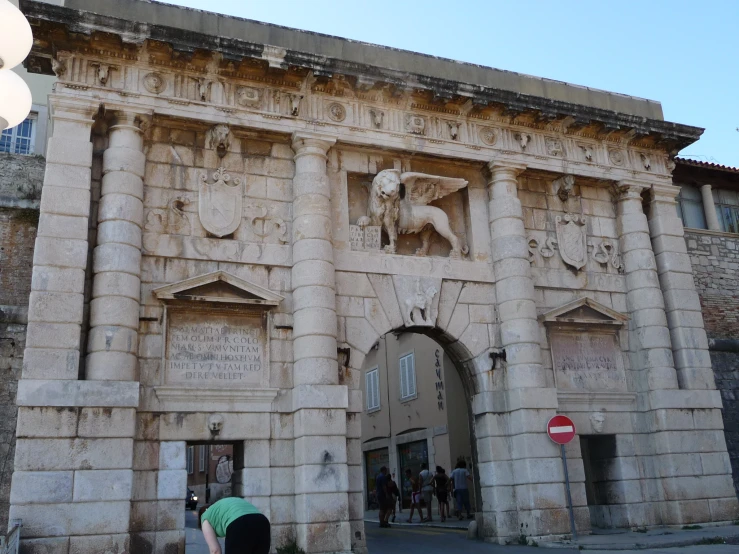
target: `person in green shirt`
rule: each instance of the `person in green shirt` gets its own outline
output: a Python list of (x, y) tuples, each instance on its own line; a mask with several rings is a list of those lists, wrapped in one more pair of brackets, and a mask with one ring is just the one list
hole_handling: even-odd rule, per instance
[(199, 523), (211, 554), (223, 554), (217, 537), (225, 537), (225, 554), (269, 554), (271, 541), (270, 526), (269, 520), (254, 506), (242, 498), (234, 497), (228, 497), (220, 500), (211, 505), (201, 508), (199, 512)]

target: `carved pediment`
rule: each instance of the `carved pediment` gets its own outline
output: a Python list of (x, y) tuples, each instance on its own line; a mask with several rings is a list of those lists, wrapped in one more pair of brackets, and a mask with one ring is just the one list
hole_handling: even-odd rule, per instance
[(589, 298), (582, 298), (545, 313), (539, 316), (539, 320), (548, 325), (590, 326), (594, 325), (610, 327), (622, 327), (628, 319), (628, 316), (607, 307)]
[(244, 304), (268, 306), (278, 306), (284, 297), (253, 283), (249, 282), (223, 271), (217, 271), (158, 288), (153, 291), (157, 298), (165, 302), (181, 300), (222, 303), (227, 304)]

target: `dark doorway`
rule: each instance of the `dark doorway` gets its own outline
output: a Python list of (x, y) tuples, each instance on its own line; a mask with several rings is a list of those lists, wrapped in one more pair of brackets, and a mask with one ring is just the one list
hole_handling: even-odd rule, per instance
[(426, 440), (404, 443), (398, 446), (398, 455), (400, 470), (400, 475), (402, 476), (401, 495), (402, 508), (410, 508), (411, 504), (412, 489), (410, 481), (404, 478), (406, 470), (410, 469), (413, 476), (417, 477), (422, 470), (424, 464), (428, 464), (428, 443)]
[(614, 527), (610, 512), (609, 505), (613, 504), (611, 491), (615, 481), (614, 477), (616, 466), (616, 439), (615, 435), (580, 436), (580, 442), (585, 478), (586, 498), (590, 513), (592, 527), (605, 528)]
[(376, 491), (376, 478), (379, 473), (381, 468), (389, 466), (389, 455), (387, 447), (379, 449), (365, 452), (366, 483), (367, 485), (367, 505), (366, 509), (371, 510), (378, 510), (379, 508)]

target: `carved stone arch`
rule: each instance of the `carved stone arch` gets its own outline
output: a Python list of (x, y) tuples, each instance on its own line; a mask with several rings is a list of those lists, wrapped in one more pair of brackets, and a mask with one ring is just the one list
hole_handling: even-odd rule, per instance
[[(486, 392), (493, 389), (490, 349), (496, 345), (498, 334), (494, 308), (495, 296), (492, 284), (438, 279), (438, 291), (434, 302), (433, 325), (409, 325), (402, 311), (407, 305), (403, 294), (398, 294), (398, 290), (408, 290), (406, 279), (420, 279), (414, 276), (337, 272), (336, 277), (339, 359), (344, 361), (344, 383), (349, 386), (350, 408), (347, 415), (347, 454), (350, 459), (361, 460), (361, 414), (364, 410), (361, 382), (365, 356), (381, 337), (390, 332), (414, 332), (424, 334), (435, 340), (449, 356), (460, 377), (464, 391), (469, 418), (470, 442), (474, 462), (476, 511), (482, 511), (483, 493), (479, 472), (481, 453), (485, 451), (485, 445), (478, 442), (476, 407)], [(365, 482), (360, 465), (350, 466), (350, 489), (362, 490)], [(363, 529), (363, 522), (352, 520), (352, 530)]]
[(346, 382), (353, 391), (360, 388), (359, 375), (363, 368), (365, 356), (380, 338), (390, 332), (413, 332), (426, 335), (435, 340), (449, 356), (459, 373), (469, 403), (480, 392), (491, 390), (490, 371), (492, 364), (488, 353), (495, 345), (497, 330), (495, 319), (493, 284), (488, 284), (438, 279), (438, 287), (421, 285), (420, 290), (437, 289), (433, 305), (433, 324), (414, 325), (403, 312), (409, 307), (404, 294), (408, 292), (409, 282), (430, 280), (422, 277), (338, 272), (337, 277), (338, 348), (347, 353), (345, 361), (348, 377)]

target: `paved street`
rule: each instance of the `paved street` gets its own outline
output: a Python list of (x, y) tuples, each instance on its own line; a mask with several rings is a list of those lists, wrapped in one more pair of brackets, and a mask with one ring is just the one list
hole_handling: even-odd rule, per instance
[[(515, 545), (502, 546), (476, 541), (466, 540), (466, 533), (462, 530), (429, 528), (425, 527), (395, 526), (389, 529), (381, 529), (372, 523), (366, 523), (369, 554), (407, 554), (411, 552), (421, 552), (425, 554), (447, 554), (451, 552), (462, 551), (466, 554), (534, 554), (545, 549)], [(665, 554), (739, 554), (739, 545), (697, 545), (672, 548), (657, 548), (634, 550), (617, 550), (622, 554), (636, 553)], [(197, 528), (197, 512), (186, 510), (186, 554), (209, 554), (201, 533)], [(556, 548), (553, 552), (565, 554), (572, 554), (581, 552), (576, 548)], [(613, 553), (615, 550), (585, 550), (593, 554)], [(717, 528), (716, 534), (720, 533)]]
[[(370, 554), (406, 554), (410, 552), (421, 552), (425, 554), (448, 554), (452, 552), (462, 551), (466, 554), (533, 554), (544, 549), (520, 546), (499, 546), (477, 541), (468, 541), (464, 532), (441, 529), (414, 527), (396, 527), (388, 529), (380, 529), (375, 525), (367, 524), (366, 530)], [(617, 550), (621, 554), (633, 553), (670, 554), (739, 554), (739, 546), (731, 545), (704, 545), (673, 548), (662, 548), (635, 550)], [(581, 552), (578, 548), (550, 550), (557, 553), (570, 554)], [(613, 550), (587, 550), (586, 552), (597, 554), (613, 553)]]

